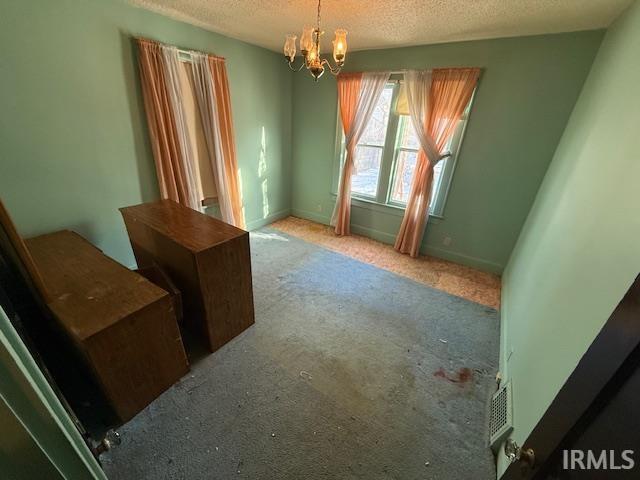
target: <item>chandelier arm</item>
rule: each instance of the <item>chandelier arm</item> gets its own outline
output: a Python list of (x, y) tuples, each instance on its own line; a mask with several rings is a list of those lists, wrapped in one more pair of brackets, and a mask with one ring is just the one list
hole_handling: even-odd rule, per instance
[(321, 64), (327, 66), (332, 74), (335, 76), (339, 74), (342, 69), (342, 66), (333, 66), (330, 61), (329, 62), (326, 58), (322, 60)]
[(294, 72), (299, 72), (305, 65), (305, 61), (303, 57), (301, 65), (299, 67), (295, 67), (293, 66), (294, 62), (288, 61), (290, 60), (287, 61), (289, 69)]

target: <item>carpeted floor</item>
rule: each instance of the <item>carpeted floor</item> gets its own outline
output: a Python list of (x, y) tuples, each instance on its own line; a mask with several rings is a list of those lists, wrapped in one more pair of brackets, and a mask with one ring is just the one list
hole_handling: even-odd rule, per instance
[(493, 308), (500, 308), (501, 281), (498, 275), (480, 271), (476, 269), (437, 258), (423, 255), (413, 258), (395, 251), (393, 246), (365, 237), (353, 234), (349, 236), (337, 236), (331, 227), (304, 219), (291, 216), (272, 223), (271, 227), (309, 242), (318, 244), (332, 250), (398, 274), (432, 287)]
[(256, 324), (220, 350), (199, 360), (185, 377), (121, 429), (122, 444), (102, 457), (109, 479), (407, 479), (495, 479), (492, 455), (486, 445), (486, 405), (493, 388), (498, 355), (498, 316), (496, 310), (456, 297), (271, 229), (251, 233)]

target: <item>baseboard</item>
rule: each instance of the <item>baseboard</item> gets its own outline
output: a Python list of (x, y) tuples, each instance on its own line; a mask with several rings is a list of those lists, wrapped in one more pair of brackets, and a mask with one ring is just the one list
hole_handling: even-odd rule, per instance
[(301, 218), (309, 220), (326, 225), (330, 225), (330, 217), (323, 216), (321, 213), (308, 211), (300, 209), (292, 208), (291, 211), (291, 215)]
[(502, 283), (501, 294), (501, 300), (499, 313), (500, 323), (500, 340), (499, 363), (499, 368), (503, 381), (507, 381), (509, 378), (509, 370), (508, 366), (509, 356), (508, 328), (509, 312), (509, 304), (508, 297), (509, 284), (508, 281)]
[(395, 235), (394, 235), (374, 229), (360, 225), (355, 224), (351, 224), (351, 231), (356, 234), (368, 237), (386, 244), (393, 245), (395, 242)]
[(428, 245), (423, 245), (421, 248), (421, 253), (451, 261), (455, 263), (466, 265), (483, 271), (498, 274), (503, 274), (504, 266), (490, 261), (475, 257), (474, 257)]
[[(356, 234), (377, 240), (387, 244), (394, 244), (395, 238), (393, 235), (364, 226), (352, 223), (350, 226), (351, 231)], [(319, 213), (298, 209), (292, 209), (291, 213), (292, 215), (326, 225), (330, 225), (330, 218)]]
[(291, 214), (291, 210), (287, 208), (273, 213), (266, 217), (247, 222), (246, 225), (246, 229), (250, 231), (263, 227), (288, 216)]
[[(499, 369), (502, 384), (510, 380), (509, 364), (510, 350), (508, 338), (509, 303), (508, 299), (509, 297), (508, 293), (509, 285), (508, 281), (502, 283), (501, 296), (501, 300), (499, 312), (500, 326), (500, 334)], [(504, 453), (499, 453), (496, 462), (496, 478), (500, 479), (510, 464)], [(512, 405), (512, 416), (515, 417), (516, 413), (516, 405), (514, 401)], [(498, 452), (503, 452), (504, 447), (504, 443), (498, 447)]]
[[(493, 262), (428, 245), (423, 244), (420, 249), (421, 253), (475, 268), (484, 271), (492, 273), (501, 274), (504, 267), (501, 265)], [(364, 226), (351, 223), (351, 231), (356, 234), (368, 237), (381, 242), (392, 245), (395, 243), (396, 235), (374, 229)], [(327, 225), (330, 223), (330, 219), (320, 213), (293, 208), (290, 213), (295, 216)]]

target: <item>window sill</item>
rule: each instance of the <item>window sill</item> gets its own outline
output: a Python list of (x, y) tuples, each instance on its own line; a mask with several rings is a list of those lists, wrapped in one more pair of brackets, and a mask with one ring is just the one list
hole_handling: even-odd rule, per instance
[(208, 197), (201, 200), (201, 205), (204, 207), (210, 207), (216, 205), (218, 205), (218, 198), (216, 197)]
[[(352, 206), (364, 209), (401, 217), (404, 216), (405, 207), (398, 205), (381, 203), (369, 198), (352, 195), (351, 200)], [(444, 219), (443, 215), (429, 214), (429, 222), (434, 223), (438, 223)], [(331, 193), (333, 199), (337, 198), (337, 194)]]

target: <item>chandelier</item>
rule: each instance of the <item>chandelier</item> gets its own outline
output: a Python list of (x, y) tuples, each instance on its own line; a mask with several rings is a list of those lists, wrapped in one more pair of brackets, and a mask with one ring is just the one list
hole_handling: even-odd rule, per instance
[(322, 59), (320, 55), (320, 38), (324, 33), (320, 28), (321, 1), (318, 0), (317, 17), (317, 25), (315, 28), (305, 26), (300, 41), (300, 48), (303, 59), (302, 64), (298, 67), (294, 66), (296, 51), (296, 35), (288, 34), (285, 41), (284, 48), (284, 54), (287, 60), (289, 68), (294, 71), (300, 71), (303, 67), (307, 68), (316, 81), (321, 77), (324, 72), (326, 66), (333, 75), (337, 75), (343, 67), (346, 55), (347, 45), (346, 39), (347, 31), (343, 29), (339, 29), (335, 31), (335, 38), (333, 42), (333, 57), (335, 66), (330, 63), (326, 58)]

